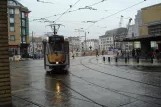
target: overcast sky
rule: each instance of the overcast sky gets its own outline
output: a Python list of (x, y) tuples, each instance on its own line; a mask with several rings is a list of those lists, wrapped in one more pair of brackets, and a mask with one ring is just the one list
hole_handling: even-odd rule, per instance
[[(65, 27), (61, 27), (59, 31), (59, 34), (70, 37), (71, 36), (79, 36), (78, 32), (75, 32), (74, 29), (82, 28), (86, 29), (89, 33), (87, 36), (88, 39), (93, 38), (97, 38), (102, 35), (104, 35), (107, 30), (109, 30), (120, 27), (119, 26), (120, 16), (122, 15), (126, 18), (130, 17), (134, 19), (137, 12), (137, 10), (140, 10), (141, 8), (156, 4), (161, 3), (161, 0), (147, 0), (144, 2), (140, 4), (125, 11), (119, 13), (111, 17), (105, 19), (96, 23), (88, 29), (87, 28), (93, 23), (82, 23), (82, 21), (95, 21), (99, 20), (104, 17), (106, 17), (128, 7), (138, 3), (145, 0), (107, 0), (99, 4), (92, 6), (94, 8), (98, 10), (89, 10), (85, 9), (76, 11), (71, 13), (65, 14), (59, 19), (56, 23), (65, 25)], [(70, 6), (68, 5), (72, 5), (78, 0), (42, 0), (45, 2), (51, 2), (55, 4), (53, 4), (37, 2), (37, 0), (20, 0), (21, 3), (28, 8), (31, 12), (29, 16), (29, 20), (32, 21), (33, 19), (37, 19), (54, 15), (59, 14), (65, 12)], [(44, 27), (49, 24), (47, 23), (42, 23), (35, 21), (29, 23), (30, 25), (30, 32), (34, 31), (36, 36), (40, 36), (44, 34), (44, 32), (51, 32), (51, 29), (48, 27)], [(85, 7), (86, 6), (102, 1), (103, 0), (80, 0), (74, 7), (70, 9), (70, 11)], [(123, 25), (121, 26), (125, 27), (128, 23), (128, 19), (124, 19), (123, 21)], [(60, 15), (58, 16), (54, 16), (50, 18), (47, 18), (52, 21), (53, 21), (59, 17)], [(81, 36), (85, 35), (82, 31)], [(103, 28), (103, 27), (107, 27), (108, 28)], [(134, 20), (133, 21), (132, 23), (134, 23)]]

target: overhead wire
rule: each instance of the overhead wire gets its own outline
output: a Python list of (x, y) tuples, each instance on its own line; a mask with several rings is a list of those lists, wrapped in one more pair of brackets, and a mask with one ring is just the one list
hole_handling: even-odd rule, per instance
[(122, 12), (131, 8), (144, 2), (145, 2), (145, 0), (140, 2), (139, 2), (133, 5), (119, 11), (110, 15), (106, 17), (104, 17), (99, 20), (95, 23), (91, 24), (90, 26), (85, 29), (86, 30), (87, 30), (95, 24), (103, 20), (113, 16), (117, 14)]
[(88, 6), (93, 6), (101, 3), (105, 1), (106, 1), (108, 0), (103, 0), (101, 1), (90, 5)]
[(59, 16), (61, 17), (59, 17), (53, 22), (56, 22), (58, 20), (65, 14), (72, 8), (79, 2), (81, 1), (79, 0), (77, 0), (72, 6), (63, 13)]
[[(69, 9), (71, 9), (70, 7), (66, 12), (53, 15), (45, 17), (43, 18), (50, 18), (54, 16), (61, 15), (65, 13), (65, 14), (68, 13), (74, 12), (82, 9), (79, 8), (74, 10), (69, 11)], [(106, 0), (102, 0), (102, 1), (95, 3), (84, 7), (88, 7), (96, 5), (101, 3), (105, 1), (108, 1)], [(79, 1), (80, 1), (81, 0), (79, 0)]]

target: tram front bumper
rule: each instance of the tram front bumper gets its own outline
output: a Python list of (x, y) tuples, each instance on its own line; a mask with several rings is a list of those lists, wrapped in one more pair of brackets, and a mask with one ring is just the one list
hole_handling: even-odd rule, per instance
[(68, 65), (66, 64), (56, 64), (52, 65), (53, 64), (49, 65), (46, 66), (49, 66), (49, 69), (63, 69)]

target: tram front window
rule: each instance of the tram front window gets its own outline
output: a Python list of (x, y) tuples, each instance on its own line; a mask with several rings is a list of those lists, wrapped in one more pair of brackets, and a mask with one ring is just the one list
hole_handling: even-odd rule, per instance
[(58, 44), (52, 44), (50, 45), (50, 49), (52, 53), (58, 51), (62, 51), (63, 49), (63, 47), (61, 43), (56, 43)]

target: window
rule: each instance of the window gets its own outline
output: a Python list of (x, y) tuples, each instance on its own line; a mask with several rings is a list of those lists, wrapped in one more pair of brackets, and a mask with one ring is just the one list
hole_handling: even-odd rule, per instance
[(10, 23), (14, 23), (14, 18), (11, 18), (10, 16)]
[(10, 26), (10, 31), (13, 32), (14, 32), (14, 27), (12, 26)]
[(10, 31), (13, 32), (15, 31), (14, 24), (15, 23), (10, 23)]
[(22, 35), (26, 35), (26, 33), (25, 28), (22, 28)]
[(15, 10), (13, 9), (9, 9), (9, 14), (14, 14), (15, 12)]
[(22, 14), (22, 18), (25, 18), (25, 12), (22, 12), (21, 16)]
[(8, 1), (8, 5), (12, 6), (16, 6), (16, 3), (13, 1)]
[(15, 41), (15, 36), (14, 35), (10, 35), (10, 41)]
[(25, 27), (25, 20), (22, 20), (21, 26)]
[(23, 43), (26, 43), (26, 36), (23, 36)]

